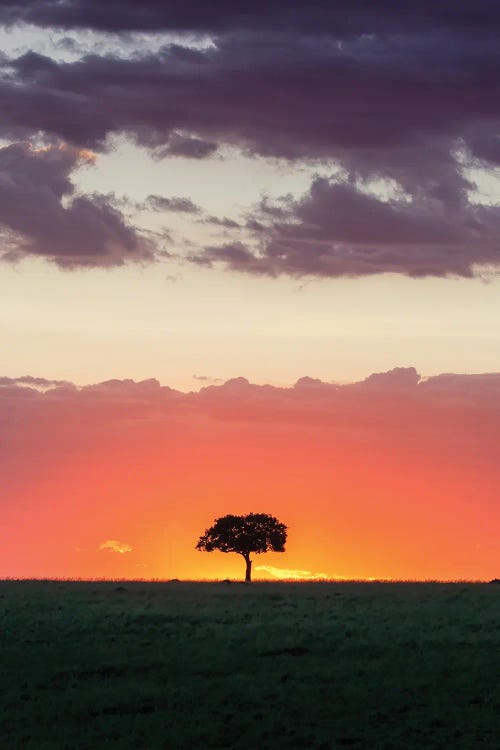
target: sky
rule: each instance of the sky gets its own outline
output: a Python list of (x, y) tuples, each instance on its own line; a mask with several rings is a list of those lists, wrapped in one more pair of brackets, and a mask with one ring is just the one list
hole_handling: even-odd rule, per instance
[(289, 525), (288, 551), (258, 557), (253, 570), (262, 577), (491, 579), (498, 576), (500, 355), (500, 104), (498, 89), (500, 7), (494, 0), (383, 0), (247, 2), (184, 0), (183, 4), (125, 0), (23, 0), (0, 5), (0, 405), (0, 577), (61, 577), (227, 578), (240, 576), (243, 562), (229, 555), (195, 552), (196, 539), (215, 518), (226, 513), (271, 512)]

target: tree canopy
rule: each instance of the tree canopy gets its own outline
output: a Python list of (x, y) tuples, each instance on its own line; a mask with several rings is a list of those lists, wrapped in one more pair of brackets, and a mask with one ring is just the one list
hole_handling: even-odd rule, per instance
[(232, 552), (242, 555), (246, 562), (246, 582), (251, 581), (251, 564), (250, 553), (258, 554), (270, 551), (279, 552), (284, 552), (287, 535), (287, 527), (272, 515), (260, 513), (251, 513), (246, 515), (227, 515), (216, 519), (211, 527), (206, 530), (197, 543), (196, 548), (201, 551), (211, 552), (217, 550), (225, 553)]

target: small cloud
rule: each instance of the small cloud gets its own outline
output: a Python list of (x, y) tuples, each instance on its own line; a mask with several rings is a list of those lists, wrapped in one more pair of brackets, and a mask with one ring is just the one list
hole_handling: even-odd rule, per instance
[(88, 550), (88, 548), (83, 548), (78, 546), (73, 549), (78, 553), (87, 552)]
[(142, 204), (137, 204), (138, 208), (158, 212), (170, 211), (173, 212), (196, 213), (200, 213), (201, 209), (189, 198), (176, 196), (170, 197), (166, 197), (154, 194), (150, 194)]
[(100, 544), (99, 550), (109, 550), (120, 554), (124, 554), (132, 551), (133, 547), (127, 544), (120, 542), (116, 540), (108, 540)]
[(203, 159), (214, 155), (218, 148), (218, 144), (214, 142), (191, 136), (178, 133), (172, 133), (166, 146), (156, 148), (153, 152), (153, 157), (158, 160), (166, 158), (170, 156), (197, 159)]
[(207, 375), (193, 374), (192, 377), (195, 380), (203, 382), (216, 383), (221, 383), (223, 379), (212, 377)]
[(264, 566), (255, 566), (255, 571), (263, 571), (271, 575), (276, 578), (281, 579), (313, 580), (327, 580), (331, 577), (324, 573), (315, 573), (307, 570), (289, 569), (278, 568), (273, 566)]
[(201, 220), (200, 223), (207, 224), (211, 224), (222, 227), (228, 229), (237, 229), (241, 228), (241, 224), (234, 220), (227, 217), (219, 218), (221, 217), (213, 216), (211, 215)]
[(140, 568), (147, 568), (148, 566), (147, 564), (143, 563), (137, 563), (135, 566), (135, 567)]

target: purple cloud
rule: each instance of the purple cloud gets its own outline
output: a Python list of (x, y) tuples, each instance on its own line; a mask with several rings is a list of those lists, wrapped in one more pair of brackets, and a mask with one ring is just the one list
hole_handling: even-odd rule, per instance
[(157, 212), (174, 212), (194, 214), (200, 213), (201, 209), (191, 199), (184, 197), (179, 197), (175, 196), (171, 197), (167, 197), (151, 194), (146, 199), (142, 204), (139, 204), (140, 208)]
[(311, 0), (307, 3), (297, 0), (276, 0), (272, 3), (261, 0), (215, 0), (208, 6), (204, 0), (185, 0), (181, 3), (166, 3), (161, 0), (107, 0), (66, 0), (63, 4), (58, 0), (4, 0), (0, 9), (0, 23), (16, 23), (22, 21), (43, 26), (54, 26), (67, 29), (82, 28), (111, 32), (134, 31), (164, 31), (217, 33), (243, 29), (261, 30), (277, 28), (300, 29), (305, 33), (334, 34), (347, 37), (371, 31), (378, 33), (393, 33), (410, 28), (423, 31), (444, 27), (471, 32), (489, 32), (493, 23), (498, 20), (498, 6), (495, 0), (477, 0), (473, 4), (467, 0), (440, 0), (439, 4), (431, 0), (408, 0), (403, 4), (389, 0), (379, 0), (374, 7), (372, 0), (336, 0), (326, 3), (322, 0)]
[(107, 266), (120, 265), (129, 260), (150, 260), (153, 256), (152, 246), (135, 229), (126, 223), (121, 213), (102, 194), (76, 195), (70, 173), (83, 163), (92, 161), (92, 154), (65, 145), (37, 148), (20, 141), (0, 149), (0, 229), (6, 249), (3, 257), (12, 260), (30, 256), (46, 257), (64, 268), (83, 266)]
[(217, 39), (217, 45), (198, 53), (195, 60), (178, 56), (178, 44), (163, 48), (159, 53), (131, 59), (89, 56), (72, 63), (57, 62), (32, 52), (10, 62), (12, 72), (0, 87), (0, 100), (5, 106), (3, 129), (43, 130), (78, 144), (96, 147), (113, 131), (131, 132), (144, 144), (169, 150), (180, 128), (188, 134), (181, 138), (234, 144), (263, 155), (290, 158), (336, 158), (353, 164), (361, 160), (373, 173), (387, 165), (388, 155), (383, 149), (400, 154), (401, 167), (409, 157), (418, 164), (417, 153), (426, 148), (438, 149), (428, 138), (440, 138), (441, 151), (449, 154), (458, 137), (473, 145), (494, 135), (500, 108), (495, 93), (500, 52), (493, 42), (446, 34), (427, 37), (353, 39), (340, 46), (334, 38), (311, 38), (295, 33), (255, 36), (249, 33)]
[(468, 200), (465, 191), (444, 191), (442, 196), (437, 195), (438, 182), (436, 174), (435, 194), (422, 188), (410, 198), (385, 200), (362, 191), (352, 184), (317, 178), (303, 197), (289, 203), (287, 221), (282, 220), (253, 227), (258, 243), (256, 247), (240, 242), (208, 247), (190, 259), (201, 265), (221, 264), (232, 270), (254, 274), (333, 277), (365, 275), (390, 272), (416, 277), (453, 275), (467, 277), (474, 275), (477, 266), (500, 266), (500, 210), (496, 207), (475, 205)]
[[(229, 145), (248, 155), (333, 163), (342, 169), (342, 178), (315, 180), (303, 198), (273, 207), (267, 198), (247, 221), (246, 234), (231, 243), (195, 254), (194, 261), (208, 265), (218, 261), (227, 267), (253, 273), (326, 276), (359, 275), (391, 272), (415, 276), (472, 276), (480, 267), (499, 268), (499, 207), (475, 205), (471, 197), (474, 189), (463, 164), (492, 168), (500, 163), (498, 76), (500, 8), (495, 2), (411, 2), (404, 5), (385, 0), (375, 7), (369, 0), (301, 3), (290, 0), (267, 5), (219, 2), (208, 7), (197, 0), (172, 9), (162, 2), (98, 2), (3, 3), (0, 15), (4, 22), (23, 20), (46, 25), (114, 31), (160, 29), (214, 34), (213, 43), (196, 49), (177, 43), (127, 59), (111, 55), (88, 55), (75, 62), (59, 62), (32, 52), (3, 63), (0, 99), (3, 115), (0, 131), (5, 138), (30, 138), (41, 132), (82, 148), (103, 149), (110, 134), (123, 132), (150, 149), (155, 158), (178, 156), (202, 159)], [(120, 235), (118, 257), (140, 258), (153, 252), (140, 245), (137, 232), (121, 223), (101, 197), (75, 198), (71, 205), (74, 215), (97, 210), (113, 235)], [(396, 195), (387, 201), (364, 189), (371, 181), (390, 181)], [(105, 257), (100, 240), (94, 257)]]

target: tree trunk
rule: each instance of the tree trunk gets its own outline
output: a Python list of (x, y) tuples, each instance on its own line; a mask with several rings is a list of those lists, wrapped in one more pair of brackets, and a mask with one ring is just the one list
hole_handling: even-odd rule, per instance
[(250, 584), (251, 580), (251, 571), (252, 561), (251, 561), (249, 556), (245, 556), (246, 566), (246, 571), (245, 582)]

